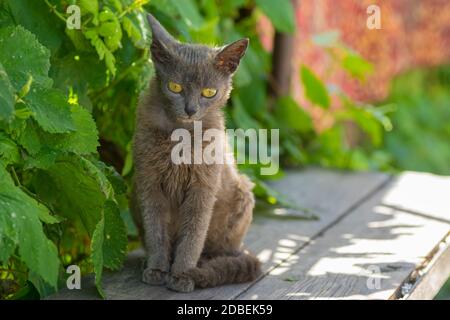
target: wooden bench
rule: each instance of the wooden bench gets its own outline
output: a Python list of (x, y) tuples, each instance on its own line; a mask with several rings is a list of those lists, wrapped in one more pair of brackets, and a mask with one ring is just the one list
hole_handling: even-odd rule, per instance
[[(130, 253), (122, 271), (104, 274), (104, 288), (108, 299), (432, 299), (450, 275), (450, 177), (441, 177), (422, 173), (408, 172), (395, 176), (379, 173), (349, 173), (319, 169), (309, 169), (301, 172), (289, 172), (283, 180), (272, 183), (273, 187), (299, 205), (309, 209), (318, 216), (318, 220), (301, 220), (295, 213), (278, 210), (270, 216), (255, 213), (254, 221), (245, 242), (246, 246), (259, 257), (263, 264), (264, 274), (256, 282), (194, 291), (188, 294), (174, 293), (162, 287), (149, 286), (141, 282), (140, 268), (143, 252), (139, 250)], [(82, 279), (82, 290), (63, 290), (49, 299), (98, 299), (91, 275)]]

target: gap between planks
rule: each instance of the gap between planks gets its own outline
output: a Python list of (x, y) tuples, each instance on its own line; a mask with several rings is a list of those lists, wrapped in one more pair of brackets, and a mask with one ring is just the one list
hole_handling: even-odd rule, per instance
[[(341, 218), (338, 223), (314, 243), (304, 247), (293, 254), (289, 258), (239, 295), (238, 299), (278, 299), (329, 298), (372, 298), (387, 299), (402, 286), (403, 280), (430, 258), (426, 258), (449, 231), (450, 203), (447, 197), (435, 196), (450, 187), (450, 178), (434, 176), (429, 174), (407, 173), (386, 184), (366, 202)], [(444, 262), (449, 260), (448, 242), (445, 242), (443, 251), (436, 255), (429, 269), (441, 271), (432, 273), (426, 271), (416, 284), (416, 290), (412, 290), (409, 298), (416, 296), (431, 298), (450, 272), (450, 266)], [(364, 269), (372, 265), (382, 268), (382, 287), (373, 289), (368, 288), (369, 275), (358, 274), (358, 269)], [(284, 274), (298, 276), (292, 283), (283, 282), (280, 276)], [(430, 277), (435, 282), (425, 281)], [(418, 290), (426, 287), (433, 290)], [(411, 198), (411, 193), (417, 196)]]

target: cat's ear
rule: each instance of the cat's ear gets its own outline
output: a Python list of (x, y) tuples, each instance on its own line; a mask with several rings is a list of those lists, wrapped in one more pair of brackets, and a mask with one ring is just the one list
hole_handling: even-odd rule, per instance
[(167, 31), (152, 14), (148, 14), (147, 17), (150, 27), (152, 31), (152, 42), (151, 47), (152, 59), (158, 62), (162, 63), (166, 63), (170, 61), (171, 55), (171, 49), (177, 42)]
[(245, 38), (236, 41), (222, 48), (216, 56), (215, 59), (215, 67), (219, 70), (225, 73), (230, 74), (234, 73), (239, 65), (241, 59), (244, 55), (248, 46), (249, 42), (249, 38)]

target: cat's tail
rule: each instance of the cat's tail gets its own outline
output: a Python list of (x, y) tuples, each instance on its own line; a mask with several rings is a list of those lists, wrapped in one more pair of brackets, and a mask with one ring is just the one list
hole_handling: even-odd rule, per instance
[(261, 274), (261, 263), (256, 257), (246, 252), (242, 252), (235, 256), (223, 256), (215, 257), (209, 260), (204, 261), (197, 267), (190, 270), (189, 274), (193, 279), (197, 288), (204, 288), (217, 286), (226, 284), (250, 282), (256, 280)]

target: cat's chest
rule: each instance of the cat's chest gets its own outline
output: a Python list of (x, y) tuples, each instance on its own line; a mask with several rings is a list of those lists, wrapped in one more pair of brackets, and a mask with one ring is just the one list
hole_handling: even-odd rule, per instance
[(210, 142), (200, 141), (200, 146), (195, 147), (196, 143), (193, 138), (187, 139), (183, 142), (173, 140), (169, 138), (163, 139), (156, 139), (153, 136), (152, 143), (152, 147), (148, 149), (148, 153), (147, 163), (150, 164), (153, 175), (157, 177), (157, 180), (163, 191), (172, 201), (178, 203), (184, 199), (186, 193), (191, 186), (202, 181), (207, 181), (206, 177), (211, 175), (214, 166), (208, 165), (203, 162), (203, 152)]
[(177, 165), (169, 162), (166, 168), (160, 172), (161, 187), (165, 194), (172, 198), (177, 199), (183, 198), (185, 193), (190, 185), (191, 178), (191, 171), (188, 165), (183, 164)]
[(179, 163), (174, 159), (173, 150), (175, 143), (169, 140), (155, 140), (151, 149), (148, 154), (147, 161), (153, 172), (153, 176), (155, 176), (164, 193), (172, 198), (176, 199), (183, 198), (191, 180), (191, 169), (189, 164)]

